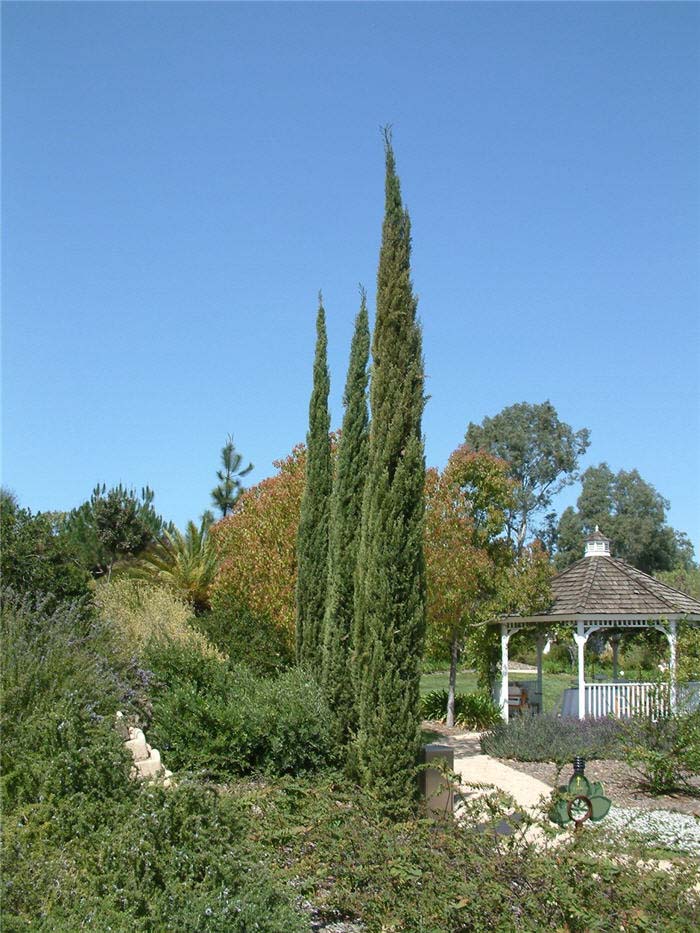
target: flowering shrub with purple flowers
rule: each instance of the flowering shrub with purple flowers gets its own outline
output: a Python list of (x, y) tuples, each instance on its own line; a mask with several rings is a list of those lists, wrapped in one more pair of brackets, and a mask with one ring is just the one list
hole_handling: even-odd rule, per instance
[(621, 721), (612, 719), (583, 720), (546, 715), (525, 715), (511, 718), (508, 723), (501, 722), (481, 738), (482, 751), (494, 757), (507, 758), (523, 761), (552, 761), (562, 764), (569, 762), (577, 755), (589, 759), (625, 759), (626, 726)]

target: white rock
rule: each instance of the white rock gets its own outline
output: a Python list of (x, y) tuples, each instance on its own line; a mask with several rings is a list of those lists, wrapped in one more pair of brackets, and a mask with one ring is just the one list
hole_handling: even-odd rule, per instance
[(138, 776), (142, 778), (153, 778), (161, 774), (163, 770), (159, 755), (156, 754), (147, 759), (138, 761), (135, 764), (138, 771)]
[(149, 758), (149, 751), (144, 734), (140, 729), (130, 729), (131, 739), (125, 743), (126, 748), (131, 752), (133, 759), (137, 762)]

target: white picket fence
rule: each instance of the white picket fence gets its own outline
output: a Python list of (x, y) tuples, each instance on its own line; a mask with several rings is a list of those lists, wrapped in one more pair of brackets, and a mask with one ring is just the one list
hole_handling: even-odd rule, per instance
[(650, 716), (654, 718), (668, 714), (670, 710), (670, 689), (668, 684), (618, 682), (585, 684), (585, 700), (586, 716), (594, 718), (601, 718), (612, 715), (616, 718), (625, 718), (633, 716)]

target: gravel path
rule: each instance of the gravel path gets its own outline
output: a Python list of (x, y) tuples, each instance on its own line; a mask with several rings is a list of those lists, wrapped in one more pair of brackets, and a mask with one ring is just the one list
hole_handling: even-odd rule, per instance
[(520, 807), (533, 811), (538, 810), (542, 797), (549, 797), (551, 787), (540, 780), (510, 767), (495, 759), (483, 754), (459, 755), (455, 752), (454, 771), (460, 773), (466, 798), (479, 794), (479, 790), (470, 789), (470, 785), (481, 784), (489, 784), (510, 795)]

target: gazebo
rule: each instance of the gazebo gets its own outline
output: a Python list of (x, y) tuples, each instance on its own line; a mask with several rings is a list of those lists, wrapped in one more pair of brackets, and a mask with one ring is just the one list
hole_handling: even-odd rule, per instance
[[(511, 636), (517, 632), (537, 627), (537, 692), (541, 709), (543, 652), (550, 628), (559, 623), (573, 623), (578, 665), (578, 687), (565, 692), (565, 703), (579, 719), (609, 716), (621, 717), (672, 710), (677, 708), (676, 662), (677, 623), (682, 620), (700, 623), (700, 602), (611, 555), (610, 542), (597, 528), (587, 539), (585, 556), (552, 579), (553, 602), (548, 612), (530, 616), (512, 616), (501, 619), (501, 674), (500, 707), (503, 719), (508, 721), (510, 705), (519, 705), (510, 697), (508, 648)], [(655, 629), (666, 636), (669, 646), (669, 683), (622, 682), (618, 678), (617, 650), (619, 638), (612, 638), (613, 658), (613, 680), (606, 683), (585, 681), (584, 653), (587, 640), (595, 632), (606, 631), (611, 635), (619, 635), (623, 630)]]

